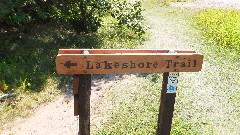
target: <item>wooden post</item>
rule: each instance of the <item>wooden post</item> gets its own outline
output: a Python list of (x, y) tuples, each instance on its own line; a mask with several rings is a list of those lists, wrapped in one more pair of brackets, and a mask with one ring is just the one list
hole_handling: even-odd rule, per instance
[(91, 74), (79, 74), (78, 76), (79, 82), (78, 86), (79, 98), (79, 135), (90, 135), (90, 104), (91, 86)]
[(167, 88), (169, 72), (165, 72), (164, 74), (163, 72), (163, 79), (161, 95), (161, 101), (159, 109), (158, 122), (157, 131), (157, 135), (170, 135), (172, 120), (174, 109), (174, 105), (175, 101), (176, 93), (165, 93), (167, 92)]
[(79, 92), (78, 91), (79, 79), (78, 75), (75, 74), (71, 77), (73, 77), (73, 88), (74, 102), (74, 116), (78, 116), (79, 114)]

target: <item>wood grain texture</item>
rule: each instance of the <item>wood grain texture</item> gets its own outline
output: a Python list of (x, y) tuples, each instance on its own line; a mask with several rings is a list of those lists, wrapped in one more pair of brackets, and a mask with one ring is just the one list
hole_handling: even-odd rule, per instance
[(73, 75), (73, 88), (74, 102), (74, 116), (78, 116), (79, 114), (79, 97), (78, 92), (79, 94), (78, 89), (79, 85), (78, 87), (79, 83), (79, 77), (77, 75)]
[(165, 93), (167, 92), (167, 88), (169, 72), (165, 72), (164, 74), (163, 72), (163, 78), (161, 94), (160, 101), (161, 101), (160, 104), (158, 118), (157, 128), (156, 135), (170, 135), (172, 120), (173, 116), (174, 108), (176, 93)]
[(57, 73), (62, 74), (114, 74), (135, 73), (149, 73), (172, 72), (197, 72), (201, 70), (203, 61), (203, 55), (196, 53), (140, 53), (126, 53), (122, 54), (59, 54), (56, 58), (56, 65)]
[(81, 74), (76, 76), (80, 77), (79, 78), (78, 90), (79, 94), (78, 93), (79, 97), (79, 135), (90, 135), (90, 103), (91, 85), (91, 75), (87, 74)]
[[(125, 53), (168, 53), (169, 51), (170, 50), (148, 49), (143, 49), (145, 50), (141, 49), (59, 49), (58, 54), (80, 54), (84, 52), (82, 51), (87, 51), (91, 54), (108, 54)], [(177, 53), (195, 53), (195, 51), (191, 50), (173, 50)]]

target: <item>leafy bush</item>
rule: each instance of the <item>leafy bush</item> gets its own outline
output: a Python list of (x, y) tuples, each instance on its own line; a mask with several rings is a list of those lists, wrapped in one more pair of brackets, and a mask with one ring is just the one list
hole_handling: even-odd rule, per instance
[(78, 33), (83, 32), (87, 32), (85, 33), (92, 32), (96, 32), (97, 30), (101, 25), (102, 20), (101, 19), (104, 15), (106, 11), (110, 10), (110, 3), (106, 0), (80, 0), (82, 1), (77, 0), (62, 2), (60, 0), (54, 4), (52, 17), (56, 20), (61, 22), (65, 22), (68, 26), (69, 23)]
[(240, 51), (240, 11), (236, 10), (228, 9), (207, 9), (202, 11), (196, 14), (195, 13), (193, 18), (195, 22), (197, 27), (201, 30), (205, 38), (207, 44), (216, 46), (219, 50), (230, 50), (239, 53)]
[(41, 21), (48, 19), (49, 19), (49, 14), (51, 10), (51, 5), (52, 5), (50, 1), (40, 0), (2, 0), (0, 3), (0, 24), (11, 27), (13, 26), (15, 27), (30, 23), (30, 22)]
[(124, 0), (113, 0), (113, 1), (111, 4), (111, 16), (116, 19), (118, 26), (118, 27), (122, 27), (126, 26), (126, 27), (131, 29), (140, 36), (143, 34), (144, 34), (144, 27), (143, 27), (141, 22), (143, 19), (141, 5), (141, 1), (128, 2)]
[[(38, 84), (43, 84), (47, 77), (53, 73), (54, 73), (54, 56), (56, 55), (58, 48), (134, 48), (141, 39), (141, 37), (144, 32), (144, 28), (141, 23), (143, 19), (140, 1), (134, 2), (127, 2), (124, 0), (84, 0), (80, 1), (76, 0), (68, 1), (54, 0), (56, 1), (46, 0), (2, 0), (0, 3), (0, 22), (1, 28), (8, 27), (25, 28), (22, 30), (13, 32), (11, 33), (9, 29), (5, 32), (0, 31), (0, 45), (1, 43), (0, 52), (0, 81), (4, 80), (11, 90), (14, 87), (20, 87), (24, 88), (38, 86)], [(58, 28), (53, 26), (47, 27), (48, 24), (53, 25), (57, 24)], [(38, 22), (47, 22), (43, 24)]]
[[(70, 1), (54, 0), (1, 0), (0, 3), (0, 86), (0, 93), (16, 93), (17, 97), (7, 102), (0, 102), (0, 105), (3, 106), (1, 112), (5, 115), (0, 115), (0, 123), (4, 124), (17, 117), (22, 116), (26, 116), (26, 110), (34, 108), (35, 104), (46, 102), (52, 100), (60, 92), (58, 88), (64, 87), (69, 81), (70, 76), (57, 76), (55, 69), (55, 57), (59, 48), (134, 48), (142, 39), (143, 30), (141, 24), (142, 19), (141, 12), (141, 6), (140, 2), (132, 3), (116, 1), (102, 0), (74, 0)], [(120, 3), (121, 7), (116, 7), (118, 2)], [(16, 100), (16, 104), (11, 103)], [(115, 9), (119, 10), (117, 13)]]
[(129, 28), (136, 32), (140, 37), (144, 32), (144, 30), (141, 23), (142, 19), (141, 10), (141, 1), (133, 2), (128, 2), (125, 0), (80, 0), (82, 1), (76, 0), (67, 1), (57, 0), (54, 1), (50, 0), (4, 0), (0, 2), (0, 25), (10, 27), (18, 27), (27, 26), (32, 23), (41, 22), (51, 21), (58, 22), (67, 26), (70, 26), (75, 29), (77, 33), (83, 32), (87, 33), (96, 32), (101, 25), (103, 16), (108, 13), (111, 13), (112, 17), (116, 18), (118, 22), (119, 27), (124, 27), (125, 25)]

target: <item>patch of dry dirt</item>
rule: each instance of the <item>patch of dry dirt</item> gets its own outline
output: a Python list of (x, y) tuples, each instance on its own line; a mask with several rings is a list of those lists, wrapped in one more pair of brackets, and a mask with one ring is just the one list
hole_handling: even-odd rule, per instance
[[(42, 105), (35, 111), (33, 115), (28, 118), (19, 118), (13, 123), (11, 127), (2, 132), (1, 135), (74, 135), (78, 134), (78, 117), (74, 116), (73, 113), (74, 112), (73, 103), (72, 88), (69, 88), (66, 93), (61, 95), (54, 101), (47, 104)], [(97, 106), (99, 106), (101, 99), (104, 95), (105, 90), (115, 82), (123, 78), (120, 76), (109, 75), (107, 79), (95, 79), (92, 81), (91, 92), (91, 130), (95, 129), (100, 128), (104, 120), (98, 113)]]
[(190, 8), (198, 9), (207, 8), (231, 8), (240, 9), (240, 1), (238, 0), (200, 0), (196, 1), (187, 3), (185, 2), (171, 3), (171, 6), (181, 7)]

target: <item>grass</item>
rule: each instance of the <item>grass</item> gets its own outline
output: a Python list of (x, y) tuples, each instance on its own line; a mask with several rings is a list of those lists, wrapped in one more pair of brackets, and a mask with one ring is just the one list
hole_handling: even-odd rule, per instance
[[(159, 100), (158, 95), (158, 90), (152, 90), (149, 86), (148, 79), (140, 78), (136, 75), (132, 75), (123, 80), (119, 83), (115, 85), (110, 88), (106, 99), (111, 101), (112, 110), (106, 113), (110, 113), (111, 120), (104, 126), (107, 126), (96, 133), (97, 134), (126, 134), (154, 134), (155, 131), (153, 127), (155, 127), (156, 117), (155, 117), (158, 110), (157, 106), (158, 102), (154, 102)], [(129, 92), (129, 87), (133, 88)], [(148, 105), (148, 108), (144, 107)]]
[[(240, 63), (239, 61), (240, 57), (240, 51), (239, 47), (240, 40), (239, 36), (240, 28), (239, 21), (240, 13), (238, 10), (230, 9), (207, 9), (196, 13), (192, 15), (194, 22), (194, 24), (203, 36), (205, 42), (205, 46), (202, 50), (206, 55), (205, 59), (209, 61), (212, 65), (216, 65), (214, 70), (218, 73), (217, 78), (218, 82), (218, 86), (216, 90), (218, 94), (215, 94), (223, 101), (221, 101), (225, 109), (223, 109), (221, 114), (225, 117), (221, 117), (220, 125), (224, 125), (226, 129), (229, 128), (229, 131), (221, 132), (224, 134), (240, 134), (237, 132), (232, 127), (240, 125), (238, 117), (240, 109), (239, 105), (240, 95), (239, 96), (240, 91), (239, 87), (240, 83), (239, 79), (240, 75), (239, 71)], [(216, 134), (216, 131), (212, 134)]]
[(240, 19), (240, 12), (239, 10), (229, 9), (208, 9), (201, 11), (193, 15), (193, 18), (197, 28), (201, 30), (201, 31), (204, 36), (206, 43), (210, 46), (214, 46), (217, 53), (224, 53), (229, 55), (226, 55), (227, 59), (232, 59), (239, 60), (240, 45), (240, 23), (239, 25)]
[[(7, 127), (11, 126), (11, 121), (13, 121), (16, 117), (20, 117), (24, 118), (32, 114), (32, 111), (38, 107), (40, 105), (51, 101), (54, 99), (63, 91), (64, 87), (58, 88), (58, 83), (59, 81), (55, 78), (51, 78), (47, 79), (45, 84), (40, 88), (39, 87), (39, 92), (33, 92), (30, 90), (20, 90), (18, 93), (18, 94), (17, 98), (10, 100), (7, 101), (7, 104), (1, 104), (1, 109), (0, 107), (1, 112), (1, 116), (0, 114), (1, 119), (0, 121), (1, 127), (0, 129), (3, 129)], [(15, 103), (15, 105), (12, 104)]]
[[(155, 121), (156, 123), (156, 117), (155, 117), (158, 110), (158, 108), (154, 105), (159, 104), (156, 102), (156, 104), (151, 104), (155, 101), (159, 100), (157, 94), (154, 94), (158, 91), (152, 91), (151, 88), (146, 88), (149, 87), (147, 82), (149, 82), (143, 78), (139, 78), (139, 80), (135, 80), (137, 76), (131, 76), (128, 80), (124, 80), (120, 83), (111, 87), (110, 92), (109, 96), (108, 94), (108, 99), (110, 99), (114, 108), (113, 111), (113, 115), (111, 116), (112, 120), (105, 126), (108, 128), (102, 129), (104, 130), (97, 134), (105, 134), (109, 133), (114, 134), (150, 134), (154, 134), (154, 128), (151, 128), (156, 126)], [(134, 88), (130, 91), (129, 92), (129, 87)], [(145, 86), (141, 85), (142, 83), (146, 84)], [(150, 106), (148, 108), (144, 107), (146, 106)], [(133, 80), (134, 81), (129, 81), (129, 80)], [(125, 94), (120, 94), (123, 93)]]
[[(110, 120), (105, 123), (104, 128), (96, 130), (93, 134), (102, 135), (120, 135), (124, 134), (139, 135), (154, 135), (156, 132), (157, 120), (158, 112), (161, 89), (161, 83), (162, 79), (161, 74), (154, 74), (144, 75), (138, 74), (140, 75), (133, 75), (129, 76), (123, 80), (116, 84), (110, 88), (105, 100), (107, 105), (113, 109), (105, 110), (105, 115), (110, 116), (106, 119)], [(193, 127), (191, 123), (179, 117), (174, 117), (173, 123), (173, 127), (171, 133), (172, 134), (184, 135), (188, 135), (197, 134), (197, 130)], [(110, 100), (111, 104), (108, 104)]]
[[(229, 109), (235, 113), (240, 111), (239, 109), (240, 91), (238, 86), (240, 85), (239, 76), (240, 76), (239, 72), (240, 62), (239, 63), (240, 55), (240, 27), (239, 23), (240, 19), (240, 14), (239, 10), (229, 9), (207, 9), (199, 12), (195, 13), (192, 17), (195, 23), (194, 23), (201, 32), (204, 38), (206, 45), (203, 50), (207, 55), (206, 59), (212, 63), (219, 66), (221, 75), (222, 84), (220, 89), (225, 90), (220, 92), (224, 95), (228, 95), (225, 97), (228, 98), (229, 102), (233, 108)], [(240, 124), (240, 123), (236, 122), (234, 123)], [(239, 113), (236, 115), (239, 116)], [(230, 85), (223, 85), (228, 84)]]
[[(152, 1), (147, 1), (146, 12), (150, 13), (155, 18), (151, 20), (159, 19), (166, 23), (157, 23), (147, 22), (151, 25), (151, 29), (155, 29), (155, 25), (159, 25), (157, 30), (166, 30), (163, 28), (169, 26), (169, 30), (164, 32), (169, 32), (172, 36), (177, 35), (181, 44), (176, 43), (175, 47), (178, 46), (180, 47), (189, 45), (204, 55), (204, 61), (203, 70), (198, 73), (181, 73), (180, 76), (179, 88), (177, 94), (171, 134), (176, 135), (194, 135), (207, 134), (209, 135), (224, 134), (228, 135), (233, 134), (239, 134), (239, 130), (235, 128), (240, 126), (239, 119), (239, 101), (239, 88), (240, 82), (238, 78), (240, 77), (239, 70), (239, 59), (232, 59), (231, 54), (227, 53), (222, 53), (230, 50), (221, 50), (221, 54), (216, 46), (206, 44), (204, 36), (201, 32), (199, 34), (200, 29), (193, 29), (191, 22), (192, 13), (197, 12), (190, 9), (182, 9), (171, 7), (161, 7), (161, 8)], [(103, 135), (128, 134), (140, 135), (145, 134), (155, 134), (156, 130), (159, 102), (161, 87), (161, 74), (154, 74), (152, 75), (133, 75), (126, 77), (126, 79), (119, 81), (108, 89), (109, 93), (106, 95), (102, 106), (110, 106), (109, 109), (104, 109), (104, 113), (100, 111), (106, 121), (103, 127), (95, 130), (92, 134)], [(156, 44), (150, 47), (167, 47), (169, 43), (158, 43), (158, 41), (150, 41)], [(180, 35), (184, 33), (184, 38)], [(203, 15), (201, 19), (205, 19)]]

